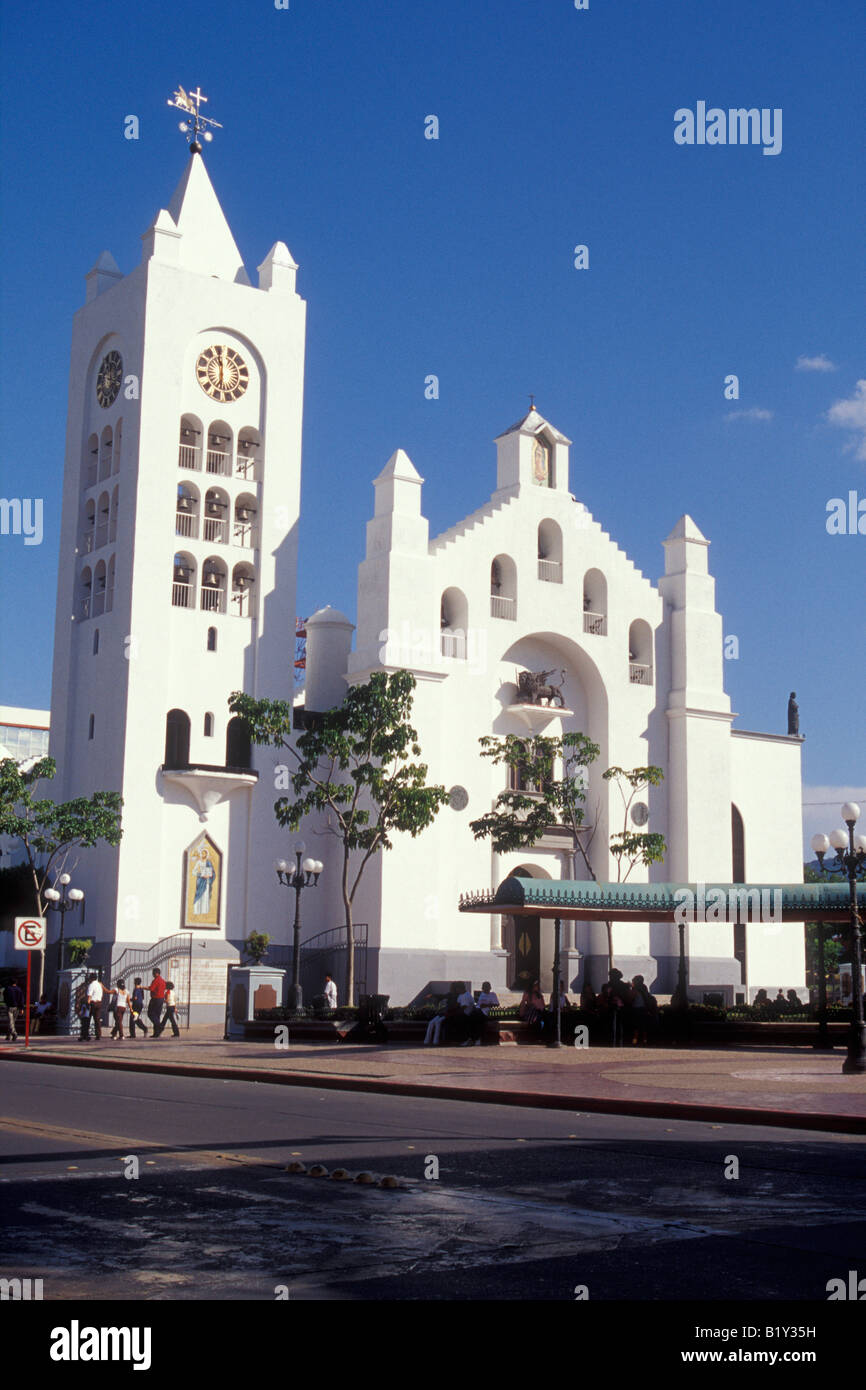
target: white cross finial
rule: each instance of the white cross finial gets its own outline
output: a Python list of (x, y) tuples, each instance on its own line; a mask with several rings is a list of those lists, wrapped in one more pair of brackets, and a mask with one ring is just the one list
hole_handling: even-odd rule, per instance
[(200, 92), (200, 85), (195, 92), (190, 92), (189, 95), (190, 99), (196, 101), (197, 110), (200, 110), (200, 105), (202, 101), (206, 101), (209, 99)]

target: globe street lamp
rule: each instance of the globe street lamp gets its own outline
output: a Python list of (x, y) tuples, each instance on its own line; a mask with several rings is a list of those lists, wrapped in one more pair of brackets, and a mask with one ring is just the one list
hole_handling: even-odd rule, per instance
[(58, 969), (62, 970), (64, 966), (64, 939), (65, 917), (67, 912), (73, 910), (83, 903), (84, 897), (84, 892), (77, 888), (68, 888), (71, 881), (69, 873), (62, 873), (57, 880), (61, 886), (61, 892), (54, 888), (45, 889), (43, 895), (47, 911), (55, 911), (60, 913), (60, 928), (58, 946)]
[(289, 992), (288, 1007), (296, 1011), (303, 1006), (303, 997), (300, 982), (300, 897), (303, 889), (317, 886), (324, 865), (320, 861), (308, 858), (301, 862), (306, 849), (305, 843), (301, 840), (294, 845), (296, 863), (294, 870), (287, 860), (276, 861), (275, 867), (279, 882), (295, 891), (295, 907), (293, 931), (292, 981)]
[[(848, 801), (841, 808), (841, 816), (848, 829), (833, 830), (829, 837), (823, 834), (813, 836), (811, 846), (818, 859), (821, 871), (843, 871), (847, 877), (849, 885), (851, 950), (852, 968), (852, 1019), (847, 1056), (842, 1069), (846, 1073), (866, 1073), (866, 1022), (864, 1018), (864, 1007), (862, 977), (862, 945), (858, 907), (857, 874), (866, 863), (866, 835), (854, 833), (854, 827), (860, 815), (860, 806)], [(835, 852), (837, 866), (825, 869), (824, 856), (832, 848)]]

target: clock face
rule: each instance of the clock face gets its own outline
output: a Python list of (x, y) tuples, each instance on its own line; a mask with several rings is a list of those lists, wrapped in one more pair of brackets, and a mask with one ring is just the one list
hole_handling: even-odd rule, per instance
[(208, 396), (220, 402), (235, 401), (246, 391), (249, 380), (249, 371), (243, 360), (235, 350), (226, 346), (215, 345), (205, 349), (199, 357), (196, 367), (197, 380)]
[(112, 350), (103, 359), (96, 378), (96, 396), (101, 407), (106, 408), (112, 405), (117, 397), (122, 383), (123, 371), (123, 363), (119, 351)]

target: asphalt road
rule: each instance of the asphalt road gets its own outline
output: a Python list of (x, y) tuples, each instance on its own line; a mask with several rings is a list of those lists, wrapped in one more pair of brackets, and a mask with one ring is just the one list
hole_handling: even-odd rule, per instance
[[(604, 1116), (140, 1074), (136, 1075), (4, 1064), (0, 1108), (0, 1195), (3, 1235), (1, 1275), (44, 1279), (44, 1299), (182, 1299), (573, 1300), (580, 1285), (592, 1300), (826, 1300), (826, 1282), (862, 1265), (866, 1239), (866, 1139), (776, 1129)], [(285, 1172), (292, 1160), (401, 1178), (395, 1190)]]

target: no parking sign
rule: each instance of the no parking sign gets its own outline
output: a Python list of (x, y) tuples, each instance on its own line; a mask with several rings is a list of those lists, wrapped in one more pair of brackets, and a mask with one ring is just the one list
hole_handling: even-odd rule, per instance
[[(28, 951), (26, 994), (24, 1009), (25, 1015), (25, 1048), (29, 1046), (30, 1004), (31, 998), (31, 973), (32, 951), (45, 951), (46, 927), (45, 919), (41, 917), (16, 917), (14, 923), (14, 944), (16, 949)], [(14, 1033), (15, 1019), (12, 1015), (12, 1028)]]
[(40, 917), (16, 917), (14, 927), (14, 943), (16, 949), (29, 951), (45, 949), (45, 942), (46, 928), (45, 919)]

